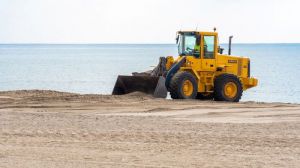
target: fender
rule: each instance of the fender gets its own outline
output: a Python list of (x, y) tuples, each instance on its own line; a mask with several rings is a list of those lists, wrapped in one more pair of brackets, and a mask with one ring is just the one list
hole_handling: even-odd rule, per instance
[(169, 71), (168, 72), (166, 76), (166, 79), (165, 84), (166, 88), (169, 88), (169, 85), (172, 78), (178, 71), (182, 65), (186, 62), (186, 57), (184, 56), (180, 61), (173, 65)]

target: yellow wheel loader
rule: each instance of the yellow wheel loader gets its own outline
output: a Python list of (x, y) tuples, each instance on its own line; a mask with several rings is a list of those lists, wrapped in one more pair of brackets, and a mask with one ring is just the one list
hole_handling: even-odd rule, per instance
[(213, 99), (217, 101), (221, 101), (238, 102), (241, 98), (243, 91), (258, 85), (258, 80), (250, 76), (250, 59), (245, 57), (231, 56), (231, 46), (232, 36), (230, 36), (228, 54), (223, 54), (224, 49), (219, 46), (218, 41), (218, 32), (180, 31), (178, 31), (176, 41), (178, 45), (179, 57), (175, 58), (171, 56), (160, 58), (159, 64), (154, 70), (142, 73), (133, 73), (133, 76), (119, 76), (116, 83), (113, 91), (113, 95), (119, 95), (137, 91), (144, 92), (148, 94), (153, 94), (155, 97), (166, 98), (169, 91), (172, 99)]

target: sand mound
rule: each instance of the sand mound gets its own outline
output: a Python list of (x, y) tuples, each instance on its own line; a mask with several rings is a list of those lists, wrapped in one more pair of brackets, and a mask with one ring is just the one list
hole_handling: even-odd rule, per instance
[(19, 102), (26, 103), (33, 102), (38, 103), (54, 101), (62, 103), (65, 102), (91, 102), (97, 103), (105, 102), (113, 104), (111, 105), (117, 104), (120, 102), (131, 102), (131, 103), (150, 99), (154, 99), (154, 97), (141, 92), (134, 92), (129, 94), (123, 95), (113, 95), (91, 94), (82, 94), (63, 92), (48, 90), (17, 90), (13, 91), (6, 91), (0, 92), (0, 101), (3, 102), (7, 103), (12, 102), (16, 103)]
[(13, 91), (4, 91), (0, 92), (0, 95), (4, 95), (14, 97), (34, 97), (32, 96), (39, 97), (51, 97), (64, 96), (77, 95), (73, 93), (63, 92), (56, 91), (50, 90), (15, 90)]

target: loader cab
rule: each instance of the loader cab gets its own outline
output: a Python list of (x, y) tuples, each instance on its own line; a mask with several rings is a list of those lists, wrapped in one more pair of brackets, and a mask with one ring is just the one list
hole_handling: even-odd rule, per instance
[(215, 32), (178, 32), (177, 38), (178, 50), (180, 56), (193, 56), (196, 58), (201, 59), (201, 69), (205, 71), (215, 71), (216, 69), (216, 57), (218, 52), (218, 48), (217, 33)]
[(193, 56), (197, 58), (200, 58), (201, 48), (201, 37), (198, 33), (194, 32), (179, 32), (177, 37), (178, 51), (179, 55), (182, 56)]

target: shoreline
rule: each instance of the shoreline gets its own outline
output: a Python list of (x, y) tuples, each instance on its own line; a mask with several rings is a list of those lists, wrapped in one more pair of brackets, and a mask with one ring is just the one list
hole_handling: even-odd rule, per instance
[[(26, 93), (29, 93), (30, 95), (35, 94), (39, 96), (40, 95), (44, 93), (47, 97), (49, 93), (55, 93), (63, 95), (70, 95), (89, 96), (111, 96), (116, 97), (121, 96), (136, 96), (147, 97), (151, 97), (151, 95), (149, 95), (142, 93), (137, 92), (126, 94), (128, 95), (117, 95), (105, 94), (87, 93), (83, 93), (71, 92), (54, 90), (34, 89), (22, 89), (18, 90), (12, 90), (0, 91), (0, 97), (4, 94), (17, 94), (22, 95), (23, 92), (26, 96)], [(283, 104), (300, 105), (300, 103), (286, 102), (271, 102), (255, 101), (251, 100), (249, 101), (242, 101), (238, 102), (238, 104), (245, 104), (249, 103), (262, 104)], [(226, 103), (230, 103), (232, 102), (221, 102), (210, 100), (174, 100), (177, 101), (192, 101), (209, 102)], [(172, 101), (172, 99), (171, 98), (167, 98), (165, 99), (159, 99), (162, 100), (168, 100)], [(152, 99), (156, 99), (158, 98), (153, 98), (152, 96)], [(233, 104), (237, 104), (235, 103), (231, 103)]]

